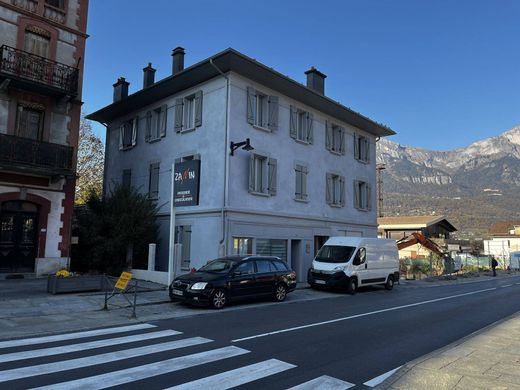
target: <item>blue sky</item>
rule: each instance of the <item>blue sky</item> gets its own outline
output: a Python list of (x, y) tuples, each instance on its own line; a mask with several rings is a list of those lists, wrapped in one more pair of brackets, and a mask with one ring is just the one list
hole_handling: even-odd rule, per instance
[[(189, 66), (230, 46), (300, 82), (305, 82), (304, 71), (314, 66), (327, 75), (326, 95), (363, 114), (394, 129), (398, 134), (389, 139), (405, 144), (437, 150), (447, 150), (465, 146), (477, 140), (497, 135), (520, 123), (520, 0), (354, 0), (332, 1), (284, 0), (240, 1), (236, 0), (188, 1), (151, 0), (144, 3), (125, 0), (90, 0), (83, 97), (85, 113), (90, 113), (110, 103), (112, 99), (112, 85), (120, 75), (130, 82), (130, 94), (142, 88), (142, 69), (150, 61), (157, 70), (156, 80), (167, 77), (171, 71), (171, 50), (179, 45), (186, 49), (185, 65)], [(104, 137), (104, 128), (98, 124), (94, 130)]]

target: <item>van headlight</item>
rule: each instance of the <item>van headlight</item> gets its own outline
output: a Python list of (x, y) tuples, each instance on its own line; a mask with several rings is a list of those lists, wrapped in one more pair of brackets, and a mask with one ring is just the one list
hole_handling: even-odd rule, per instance
[(340, 272), (345, 271), (345, 268), (347, 267), (343, 266), (339, 266), (337, 267), (336, 267), (332, 270), (335, 272)]
[(205, 289), (208, 283), (206, 282), (196, 282), (189, 288), (192, 290), (201, 290)]

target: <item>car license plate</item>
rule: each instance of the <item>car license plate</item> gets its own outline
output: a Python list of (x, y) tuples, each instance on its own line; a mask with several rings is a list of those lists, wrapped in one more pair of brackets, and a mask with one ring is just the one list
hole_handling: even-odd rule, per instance
[(325, 284), (327, 283), (323, 280), (315, 280), (315, 283), (318, 284)]
[(174, 295), (183, 296), (183, 291), (181, 290), (173, 289), (172, 292)]

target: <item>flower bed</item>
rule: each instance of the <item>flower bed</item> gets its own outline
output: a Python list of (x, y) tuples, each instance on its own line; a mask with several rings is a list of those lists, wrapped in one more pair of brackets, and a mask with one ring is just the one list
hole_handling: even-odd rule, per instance
[(100, 275), (91, 275), (69, 276), (65, 277), (53, 275), (48, 275), (47, 292), (54, 294), (60, 293), (77, 292), (100, 291), (104, 291), (106, 286), (106, 280), (104, 276)]

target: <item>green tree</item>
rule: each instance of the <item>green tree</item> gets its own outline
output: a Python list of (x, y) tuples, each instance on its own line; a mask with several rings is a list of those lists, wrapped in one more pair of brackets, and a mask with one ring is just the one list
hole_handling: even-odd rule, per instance
[(77, 253), (72, 263), (73, 270), (80, 271), (94, 270), (113, 275), (119, 275), (122, 270), (131, 268), (133, 261), (145, 262), (147, 257), (149, 243), (158, 243), (158, 226), (156, 222), (157, 206), (155, 202), (149, 200), (145, 194), (141, 194), (133, 188), (119, 185), (115, 185), (107, 197), (103, 198), (94, 190), (90, 191), (85, 205), (77, 210), (77, 224), (79, 240)]
[(78, 205), (85, 204), (91, 192), (101, 195), (103, 186), (104, 154), (104, 145), (100, 138), (95, 135), (92, 129), (91, 123), (82, 116), (80, 124), (79, 143), (78, 149), (77, 172), (78, 178), (76, 184), (75, 203)]

